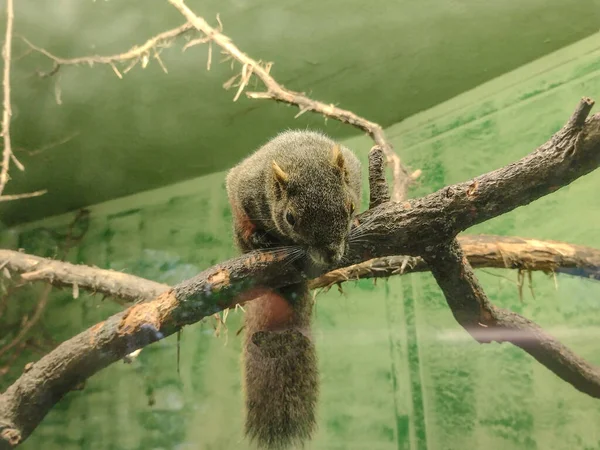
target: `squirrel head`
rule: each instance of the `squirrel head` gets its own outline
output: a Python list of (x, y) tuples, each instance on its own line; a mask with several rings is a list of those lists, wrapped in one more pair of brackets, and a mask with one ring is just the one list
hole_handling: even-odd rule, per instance
[(359, 200), (350, 188), (345, 160), (338, 144), (328, 149), (328, 154), (326, 158), (315, 157), (308, 166), (298, 167), (286, 167), (273, 160), (270, 166), (271, 217), (279, 233), (295, 244), (304, 247), (313, 263), (319, 266), (326, 266), (339, 262), (347, 250), (347, 241), (352, 219), (356, 211)]

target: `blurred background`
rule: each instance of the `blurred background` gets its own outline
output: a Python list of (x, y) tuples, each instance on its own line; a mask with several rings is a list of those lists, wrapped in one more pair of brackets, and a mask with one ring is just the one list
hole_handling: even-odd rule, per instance
[[(20, 36), (62, 58), (120, 53), (186, 21), (167, 1), (21, 0), (15, 3), (12, 84), (12, 141), (26, 172), (12, 171), (6, 194), (49, 189), (43, 197), (0, 204), (1, 247), (118, 270), (173, 285), (236, 253), (231, 241), (230, 216), (224, 188), (225, 171), (283, 128), (318, 128), (341, 140), (365, 161), (372, 142), (354, 128), (307, 113), (294, 120), (298, 109), (266, 100), (250, 100), (221, 86), (241, 69), (228, 63), (214, 46), (211, 71), (206, 71), (207, 45), (183, 49), (183, 37), (159, 54), (168, 73), (152, 58), (145, 70), (138, 65), (120, 79), (109, 65), (64, 66), (52, 76), (38, 76), (53, 69), (50, 59), (29, 49)], [(253, 59), (275, 62), (270, 74), (286, 87), (350, 110), (381, 125), (409, 168), (424, 171), (409, 196), (417, 197), (512, 162), (535, 149), (563, 125), (582, 96), (600, 97), (600, 0), (582, 0), (373, 2), (339, 1), (187, 1), (189, 8), (215, 26), (218, 12), (227, 35)], [(600, 449), (600, 403), (560, 380), (523, 352), (507, 344), (479, 345), (455, 322), (434, 279), (427, 272), (378, 282), (362, 281), (318, 295), (314, 323), (322, 382), (318, 434), (308, 449)], [(241, 312), (232, 312), (216, 333), (214, 318), (186, 328), (181, 339), (181, 374), (177, 374), (175, 336), (145, 348), (133, 364), (116, 363), (89, 379), (84, 390), (71, 393), (50, 412), (22, 449), (245, 449), (239, 360)], [(477, 270), (490, 299), (537, 322), (593, 364), (599, 364), (600, 286), (595, 280), (533, 273), (533, 296), (527, 287), (520, 301), (515, 270)], [(599, 174), (593, 173), (547, 197), (468, 231), (563, 241), (600, 248)], [(42, 316), (20, 348), (0, 358), (0, 390), (16, 380), (26, 362), (36, 360), (59, 343), (124, 307), (116, 302), (83, 292), (74, 300), (71, 290), (53, 290)], [(12, 340), (43, 294), (44, 285), (16, 288), (5, 278), (0, 309), (0, 348)], [(251, 82), (249, 90), (262, 90), (261, 82)]]

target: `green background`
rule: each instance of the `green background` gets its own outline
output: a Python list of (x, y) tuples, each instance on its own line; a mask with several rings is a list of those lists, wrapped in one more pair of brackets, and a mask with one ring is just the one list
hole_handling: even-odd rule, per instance
[[(594, 449), (600, 448), (600, 403), (564, 383), (523, 352), (506, 344), (478, 345), (456, 323), (430, 274), (416, 274), (378, 282), (366, 281), (346, 284), (343, 296), (334, 291), (318, 295), (314, 326), (320, 363), (322, 391), (319, 407), (319, 431), (309, 449)], [(215, 338), (212, 319), (186, 328), (182, 337), (180, 376), (176, 369), (176, 340), (174, 336), (144, 349), (134, 364), (116, 363), (88, 380), (84, 390), (71, 393), (55, 407), (22, 448), (27, 449), (216, 449), (248, 448), (242, 437), (242, 398), (240, 392), (240, 337), (234, 336), (240, 325), (241, 312), (230, 312), (226, 332)], [(582, 95), (597, 97), (600, 92), (600, 34), (538, 60), (390, 127), (386, 131), (410, 167), (423, 169), (423, 176), (411, 196), (421, 195), (501, 166), (522, 157), (547, 140), (565, 122)], [(224, 189), (224, 171), (91, 206), (89, 227), (82, 241), (69, 252), (67, 260), (116, 269), (173, 285), (236, 253), (231, 243), (230, 216)], [(562, 276), (533, 275), (535, 297), (527, 290), (519, 301), (515, 271), (479, 270), (478, 275), (493, 302), (533, 319), (593, 364), (600, 364), (597, 341), (600, 331), (599, 283)], [(600, 248), (598, 189), (600, 178), (596, 172), (541, 200), (468, 231), (558, 240)], [(54, 292), (35, 335), (42, 342), (64, 340), (122, 308), (111, 301), (81, 293), (77, 300), (66, 290)], [(44, 256), (58, 255), (74, 212), (13, 227), (0, 235), (0, 245)], [(23, 288), (10, 298), (1, 328), (8, 331), (0, 343), (11, 340), (18, 318), (30, 311), (42, 286)], [(20, 374), (24, 364), (40, 356), (29, 350), (11, 365), (14, 369), (0, 379), (2, 389)], [(372, 143), (361, 135), (343, 141), (364, 159)], [(86, 180), (85, 170), (98, 153), (82, 154), (80, 166), (74, 163), (68, 173)], [(230, 123), (228, 141), (242, 143), (243, 127)], [(256, 107), (283, 116), (288, 111), (282, 106), (260, 102)], [(175, 157), (165, 159), (152, 148), (147, 151), (157, 165), (170, 164)], [(201, 133), (212, 126), (186, 123), (185, 131)], [(90, 98), (78, 102), (83, 111), (95, 110)], [(105, 76), (100, 68), (85, 71), (86, 78)], [(106, 175), (111, 176), (114, 166), (111, 159), (102, 162)], [(269, 137), (265, 130), (252, 131), (263, 140)], [(352, 95), (339, 93), (339, 98), (349, 103)], [(64, 105), (74, 102), (65, 89)], [(101, 136), (116, 140), (106, 128)], [(154, 101), (145, 106), (162, 111)], [(30, 160), (31, 172), (40, 164)], [(391, 101), (383, 93), (379, 101)], [(101, 192), (99, 184), (89, 188)]]
[[(356, 134), (356, 129), (306, 113), (294, 121), (298, 109), (243, 97), (233, 104), (234, 90), (224, 91), (222, 84), (241, 69), (238, 64), (233, 71), (228, 63), (217, 64), (223, 56), (215, 48), (212, 69), (206, 72), (207, 46), (196, 46), (182, 53), (182, 40), (160, 54), (169, 72), (167, 76), (153, 59), (144, 71), (139, 65), (120, 80), (109, 66), (64, 67), (55, 77), (39, 79), (35, 70), (48, 71), (52, 66), (45, 56), (26, 53), (28, 47), (18, 38), (14, 42), (13, 87), (13, 140), (27, 172), (13, 171), (7, 194), (48, 188), (49, 194), (23, 204), (0, 203), (0, 220), (9, 226), (226, 169), (283, 128), (312, 126), (326, 129), (332, 136), (348, 138)], [(304, 92), (324, 102), (336, 104), (387, 127), (542, 56), (599, 31), (600, 23), (600, 0), (375, 0), (188, 0), (189, 7), (214, 25), (219, 12), (225, 31), (241, 49), (254, 58), (275, 63), (271, 73), (287, 88)], [(107, 55), (122, 52), (158, 33), (184, 23), (183, 17), (165, 0), (19, 0), (15, 2), (15, 32), (59, 56), (69, 58), (93, 54)], [(62, 104), (58, 106), (55, 97), (57, 87), (61, 93)], [(40, 153), (29, 153), (55, 145)], [(261, 89), (260, 83), (248, 88)]]

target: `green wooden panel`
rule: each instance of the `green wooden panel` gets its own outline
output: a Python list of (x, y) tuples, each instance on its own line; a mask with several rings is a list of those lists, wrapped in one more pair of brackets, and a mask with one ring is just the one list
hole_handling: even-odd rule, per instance
[[(600, 449), (600, 403), (573, 389), (518, 349), (504, 344), (477, 345), (456, 323), (429, 273), (387, 280), (347, 283), (342, 296), (335, 290), (318, 295), (314, 325), (323, 383), (317, 435), (308, 449), (446, 450), (459, 449)], [(242, 319), (240, 311), (229, 314), (227, 331), (215, 338), (212, 319), (184, 329), (180, 376), (176, 370), (176, 341), (174, 336), (144, 349), (135, 364), (115, 364), (88, 380), (84, 390), (71, 393), (51, 412), (23, 449), (248, 449), (241, 433), (243, 416), (239, 366), (240, 338), (235, 336)], [(424, 169), (423, 179), (411, 195), (421, 195), (518, 159), (542, 143), (565, 122), (580, 96), (600, 93), (600, 51), (587, 41), (565, 53), (554, 54), (388, 129), (407, 164)], [(89, 231), (68, 259), (130, 272), (167, 283), (175, 283), (234, 254), (222, 172), (91, 207)], [(594, 364), (600, 364), (596, 337), (600, 331), (600, 283), (562, 276), (533, 275), (534, 298), (526, 286), (520, 302), (514, 272), (481, 269), (477, 273), (493, 301), (532, 318)], [(547, 197), (469, 231), (563, 240), (600, 248), (598, 229), (600, 206), (596, 199), (600, 178), (594, 173)], [(76, 301), (69, 290), (54, 292), (42, 324), (57, 342), (119, 310), (119, 305), (82, 293)], [(0, 244), (51, 257), (58, 251), (72, 214), (23, 225), (1, 234)], [(41, 287), (25, 289), (12, 299), (5, 320), (11, 320), (30, 308)], [(37, 353), (24, 353), (0, 383), (4, 388)], [(345, 141), (364, 160), (371, 143), (362, 135)]]

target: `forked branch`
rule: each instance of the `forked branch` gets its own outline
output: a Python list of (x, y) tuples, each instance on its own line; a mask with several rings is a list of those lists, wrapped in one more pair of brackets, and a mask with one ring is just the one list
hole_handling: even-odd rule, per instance
[[(351, 257), (358, 263), (374, 257), (395, 254), (425, 255), (459, 322), (475, 335), (482, 324), (508, 323), (480, 292), (467, 262), (454, 242), (454, 236), (464, 227), (474, 225), (528, 203), (565, 185), (595, 169), (600, 163), (600, 115), (584, 120), (571, 121), (545, 144), (518, 162), (470, 181), (447, 187), (429, 196), (403, 204), (384, 203), (360, 215), (359, 222), (372, 232), (350, 247)], [(134, 305), (68, 340), (33, 365), (0, 396), (0, 449), (14, 448), (26, 439), (53, 406), (67, 393), (96, 372), (136, 350), (172, 334), (184, 327), (226, 308), (256, 298), (266, 286), (270, 289), (298, 282), (303, 277), (289, 264), (285, 264), (286, 255), (257, 251), (217, 265), (161, 294), (151, 301)], [(519, 345), (576, 388), (596, 397), (600, 389), (598, 371), (554, 340), (546, 339), (541, 330), (525, 319), (511, 313), (512, 331), (527, 329), (536, 343), (533, 347), (525, 343)], [(452, 285), (460, 275), (470, 278)], [(443, 248), (444, 237), (449, 244)], [(476, 335), (484, 341), (486, 336)]]

